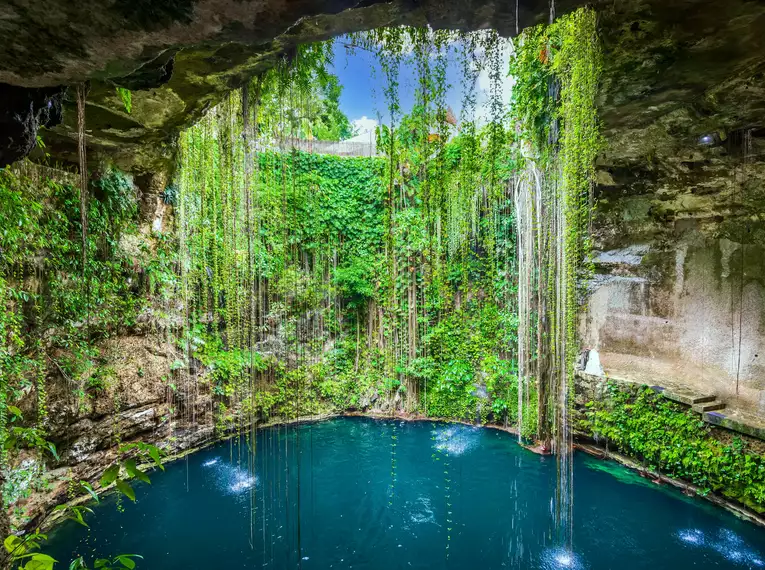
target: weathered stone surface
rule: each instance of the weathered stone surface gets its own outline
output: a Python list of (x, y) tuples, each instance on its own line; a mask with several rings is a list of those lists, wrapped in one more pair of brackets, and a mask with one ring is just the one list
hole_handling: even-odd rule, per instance
[(28, 155), (35, 145), (38, 131), (40, 127), (54, 127), (61, 122), (62, 114), (62, 100), (64, 89), (59, 87), (28, 89), (0, 83), (0, 169)]
[(596, 195), (598, 204), (594, 217), (596, 274), (581, 327), (585, 347), (598, 349), (606, 372), (651, 385), (667, 378), (703, 393), (712, 393), (730, 405), (765, 413), (765, 366), (761, 363), (765, 348), (765, 267), (763, 260), (765, 205), (765, 165), (761, 159), (765, 144), (765, 95), (761, 80), (765, 66), (765, 5), (735, 1), (723, 3), (697, 1), (616, 3), (601, 10), (599, 24), (604, 44), (604, 79), (600, 98), (606, 148), (599, 161)]

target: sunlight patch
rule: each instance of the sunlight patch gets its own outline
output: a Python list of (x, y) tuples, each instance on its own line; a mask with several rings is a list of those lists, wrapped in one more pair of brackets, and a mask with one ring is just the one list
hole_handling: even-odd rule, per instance
[(450, 426), (443, 428), (438, 428), (433, 431), (434, 437), (433, 437), (435, 449), (453, 455), (461, 455), (477, 446), (478, 428), (463, 426)]
[(703, 532), (697, 529), (685, 529), (687, 530), (682, 530), (677, 533), (677, 537), (683, 542), (693, 545), (702, 545), (704, 542), (704, 536)]
[(684, 543), (694, 547), (702, 547), (714, 551), (732, 563), (752, 567), (765, 567), (765, 561), (758, 553), (748, 546), (740, 536), (728, 529), (721, 529), (714, 538), (707, 536), (699, 529), (684, 529), (677, 533), (677, 538)]
[(435, 523), (435, 515), (428, 497), (419, 497), (411, 508), (410, 515), (410, 520), (415, 524)]
[(247, 490), (254, 486), (256, 482), (256, 478), (251, 476), (242, 474), (238, 474), (235, 478), (234, 482), (230, 485), (230, 490), (236, 493)]
[(244, 468), (226, 463), (221, 462), (219, 458), (212, 458), (202, 463), (202, 466), (211, 469), (215, 474), (214, 476), (218, 487), (225, 491), (235, 494), (241, 493), (257, 485), (259, 480), (256, 475), (251, 474)]
[(587, 568), (577, 554), (569, 550), (560, 548), (546, 550), (542, 556), (542, 567), (546, 570), (555, 570), (562, 569), (581, 570)]

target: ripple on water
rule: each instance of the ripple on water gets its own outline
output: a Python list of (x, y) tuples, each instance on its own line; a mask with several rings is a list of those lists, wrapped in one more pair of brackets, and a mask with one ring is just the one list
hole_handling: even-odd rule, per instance
[(430, 499), (427, 497), (418, 497), (414, 504), (410, 508), (410, 519), (413, 524), (422, 524), (431, 523), (436, 524), (434, 511), (432, 509)]
[(440, 426), (433, 430), (434, 438), (434, 448), (440, 451), (445, 452), (451, 455), (461, 455), (475, 447), (478, 442), (478, 432), (479, 428), (459, 425), (460, 426)]
[(250, 489), (258, 484), (258, 478), (250, 473), (245, 469), (238, 466), (224, 463), (220, 461), (220, 458), (213, 458), (203, 462), (201, 466), (211, 469), (214, 473), (215, 481), (221, 489), (229, 493), (238, 494)]
[(698, 529), (682, 529), (675, 534), (680, 541), (692, 547), (714, 551), (732, 563), (752, 567), (765, 567), (765, 561), (761, 555), (746, 544), (744, 540), (734, 532), (728, 529), (721, 529), (714, 535), (710, 536)]
[(555, 548), (544, 551), (542, 555), (541, 567), (545, 570), (557, 570), (561, 569), (572, 570), (584, 570), (586, 567), (580, 557), (575, 553), (569, 550), (562, 548)]

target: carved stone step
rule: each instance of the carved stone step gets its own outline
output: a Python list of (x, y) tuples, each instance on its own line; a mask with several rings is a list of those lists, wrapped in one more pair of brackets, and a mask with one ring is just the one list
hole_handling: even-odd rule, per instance
[(700, 396), (695, 396), (690, 399), (692, 405), (713, 402), (716, 400), (716, 396), (712, 395), (698, 395)]
[(699, 413), (702, 413), (720, 410), (724, 409), (726, 407), (725, 403), (718, 401), (712, 401), (710, 402), (700, 403), (692, 406), (693, 410)]
[(693, 406), (700, 404), (712, 402), (716, 401), (716, 396), (708, 394), (701, 394), (681, 387), (675, 388), (671, 387), (653, 386), (652, 388), (656, 391), (662, 394), (669, 399), (686, 405)]

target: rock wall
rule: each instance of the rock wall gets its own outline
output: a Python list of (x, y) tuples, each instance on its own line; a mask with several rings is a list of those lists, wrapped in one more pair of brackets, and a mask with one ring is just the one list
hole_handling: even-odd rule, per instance
[(765, 252), (762, 225), (765, 214), (765, 203), (762, 199), (765, 166), (759, 160), (762, 142), (751, 129), (742, 134), (712, 134), (714, 141), (699, 140), (694, 147), (678, 148), (677, 155), (652, 162), (643, 157), (605, 157), (599, 177), (599, 204), (594, 220), (596, 240), (595, 269), (581, 325), (584, 347), (597, 349), (606, 374), (653, 384), (681, 384), (721, 398), (725, 403), (750, 411), (765, 412)]
[(599, 25), (604, 46), (604, 79), (599, 100), (606, 145), (599, 163), (594, 219), (595, 276), (589, 284), (581, 330), (584, 347), (597, 349), (606, 373), (652, 384), (685, 386), (720, 397), (728, 405), (764, 414), (765, 358), (764, 290), (765, 202), (765, 115), (761, 79), (765, 63), (761, 60), (765, 10), (761, 4), (734, 1), (677, 5), (626, 2), (600, 6)]
[[(80, 276), (80, 264), (66, 265), (59, 259), (70, 250), (59, 243), (48, 248), (31, 245), (26, 259), (9, 279), (12, 285), (35, 296), (32, 302), (5, 305), (4, 310), (16, 312), (23, 321), (18, 333), (22, 336), (21, 352), (37, 360), (34, 368), (22, 363), (3, 380), (12, 384), (14, 402), (21, 414), (8, 428), (35, 429), (56, 447), (55, 455), (44, 445), (28, 446), (28, 437), (8, 451), (8, 467), (0, 472), (3, 496), (16, 529), (36, 523), (51, 506), (68, 498), (69, 481), (94, 481), (116, 460), (120, 444), (136, 441), (157, 444), (172, 455), (197, 446), (213, 438), (212, 400), (207, 386), (195, 386), (194, 409), (190, 409), (188, 391), (173, 363), (183, 358), (175, 337), (181, 327), (181, 308), (173, 292), (174, 271), (166, 249), (174, 244), (173, 208), (163, 197), (167, 178), (161, 173), (137, 178), (121, 176), (133, 188), (124, 199), (137, 201), (130, 219), (112, 218), (113, 246), (100, 246), (94, 256), (113, 267), (113, 273), (98, 273), (107, 281), (121, 284), (119, 297), (99, 287), (93, 313), (88, 312), (90, 343), (83, 349), (84, 320), (73, 317), (83, 312), (77, 287), (66, 288)], [(41, 211), (65, 225), (67, 213), (79, 219), (79, 212), (67, 211), (48, 181), (68, 188), (77, 181), (68, 172), (24, 163), (2, 180), (4, 197), (19, 193), (21, 202), (32, 210), (36, 200), (42, 201)], [(45, 243), (36, 235), (47, 230), (28, 220), (30, 232), (18, 239), (32, 244)], [(100, 199), (98, 173), (92, 181), (91, 208)], [(63, 231), (55, 239), (79, 243), (80, 233)], [(126, 312), (111, 311), (103, 303), (125, 304)], [(150, 285), (152, 279), (169, 279), (168, 286)], [(66, 312), (66, 303), (78, 303), (78, 313)], [(103, 164), (100, 173), (110, 172), (110, 165)], [(43, 379), (33, 377), (36, 370), (42, 371)], [(0, 527), (8, 522), (0, 516)]]

